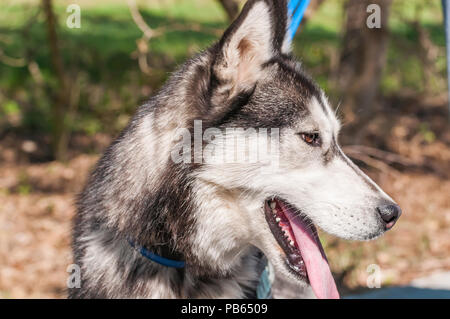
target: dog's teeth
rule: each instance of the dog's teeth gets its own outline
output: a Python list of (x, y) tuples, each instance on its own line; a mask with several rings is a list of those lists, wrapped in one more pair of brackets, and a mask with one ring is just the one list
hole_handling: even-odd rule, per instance
[(294, 246), (294, 241), (291, 240), (290, 243), (291, 246)]
[(280, 222), (282, 220), (278, 217), (277, 216), (275, 220), (277, 221), (275, 222)]
[(276, 204), (275, 201), (271, 201), (273, 202), (270, 202), (270, 206), (273, 210), (274, 209), (276, 208)]

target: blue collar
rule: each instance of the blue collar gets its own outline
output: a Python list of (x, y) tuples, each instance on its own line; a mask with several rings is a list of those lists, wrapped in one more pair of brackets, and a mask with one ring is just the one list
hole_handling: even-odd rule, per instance
[(183, 261), (178, 261), (165, 258), (158, 255), (148, 250), (144, 247), (136, 244), (132, 241), (128, 240), (129, 243), (131, 247), (132, 247), (137, 251), (143, 256), (150, 260), (159, 264), (167, 267), (178, 268), (184, 268), (185, 266), (185, 262)]
[[(165, 258), (155, 254), (151, 252), (144, 247), (136, 244), (133, 241), (129, 240), (128, 241), (131, 247), (132, 247), (143, 256), (152, 261), (164, 266), (174, 268), (184, 268), (186, 264), (184, 261), (178, 261)], [(268, 299), (272, 298), (272, 294), (271, 290), (272, 280), (270, 281), (269, 268), (267, 264), (260, 277), (259, 283), (256, 290), (256, 295), (257, 299)]]

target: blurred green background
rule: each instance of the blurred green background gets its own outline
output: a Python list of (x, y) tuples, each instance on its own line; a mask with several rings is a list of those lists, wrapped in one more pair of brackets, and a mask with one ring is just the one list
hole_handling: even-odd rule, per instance
[[(131, 17), (126, 1), (81, 1), (75, 2), (82, 8), (81, 17), (82, 28), (69, 29), (65, 24), (67, 16), (66, 7), (72, 1), (54, 1), (54, 10), (58, 23), (57, 28), (65, 71), (74, 89), (76, 114), (69, 119), (70, 132), (92, 135), (99, 132), (115, 134), (126, 125), (128, 119), (139, 103), (157, 89), (174, 69), (187, 58), (217, 40), (221, 32), (228, 24), (227, 17), (219, 2), (212, 0), (151, 0), (138, 2), (140, 12), (150, 27), (155, 28), (162, 27), (167, 29), (161, 34), (148, 42), (150, 74), (141, 73), (136, 57), (136, 40), (143, 35)], [(45, 17), (37, 1), (12, 1), (4, 0), (1, 5), (0, 18), (0, 45), (3, 56), (18, 59), (16, 67), (0, 62), (0, 130), (12, 129), (29, 134), (51, 133), (51, 118), (52, 90), (57, 89), (57, 80), (52, 69), (46, 32)], [(446, 91), (445, 70), (445, 36), (442, 24), (442, 10), (439, 0), (398, 0), (393, 2), (389, 22), (389, 47), (381, 81), (381, 94), (390, 95), (400, 91), (411, 91), (417, 94), (437, 94)], [(303, 62), (305, 67), (324, 88), (335, 103), (340, 101), (340, 93), (333, 81), (343, 37), (344, 9), (345, 0), (326, 0), (322, 4), (297, 34), (294, 44), (294, 52)], [(416, 24), (428, 34), (430, 42), (437, 51), (433, 60), (432, 76), (427, 80), (419, 46), (419, 32)], [(27, 65), (31, 61), (36, 63), (42, 82), (37, 84)]]

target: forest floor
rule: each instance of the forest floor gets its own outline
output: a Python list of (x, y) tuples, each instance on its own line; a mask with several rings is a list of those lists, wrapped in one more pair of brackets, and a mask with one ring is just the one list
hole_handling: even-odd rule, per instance
[[(450, 166), (450, 133), (443, 103), (433, 106), (433, 101), (416, 101), (401, 112), (388, 111), (378, 116), (366, 129), (368, 140), (363, 145), (375, 145), (370, 149), (348, 146), (344, 148), (382, 188), (398, 202), (403, 210), (403, 215), (395, 228), (376, 241), (364, 242), (349, 242), (322, 233), (322, 240), (342, 295), (367, 289), (368, 265), (377, 264), (382, 272), (382, 286), (403, 285), (414, 279), (440, 271), (450, 271)], [(67, 276), (67, 268), (72, 262), (70, 247), (71, 220), (75, 211), (74, 204), (75, 196), (82, 188), (88, 173), (98, 158), (98, 154), (112, 140), (107, 136), (98, 134), (92, 137), (76, 136), (72, 138), (71, 159), (67, 163), (49, 162), (39, 162), (39, 151), (47, 141), (10, 134), (2, 136), (0, 143), (0, 298), (64, 298)], [(384, 153), (380, 155), (377, 146), (383, 144)], [(379, 129), (387, 123), (393, 123), (389, 129)], [(98, 150), (95, 154), (86, 154), (91, 149)], [(381, 131), (389, 135), (381, 136)]]

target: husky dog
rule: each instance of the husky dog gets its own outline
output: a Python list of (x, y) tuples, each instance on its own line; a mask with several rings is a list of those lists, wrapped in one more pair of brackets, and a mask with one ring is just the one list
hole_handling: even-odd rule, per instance
[[(127, 127), (107, 149), (95, 168), (78, 200), (78, 210), (74, 220), (73, 247), (75, 263), (81, 268), (81, 288), (70, 289), (70, 298), (239, 298), (252, 296), (258, 277), (256, 267), (260, 251), (265, 255), (276, 272), (305, 287), (311, 286), (318, 298), (335, 298), (339, 296), (314, 224), (329, 233), (345, 239), (366, 240), (378, 237), (393, 226), (401, 212), (399, 206), (344, 155), (337, 141), (339, 123), (323, 92), (304, 72), (299, 62), (292, 56), (287, 31), (289, 21), (286, 2), (274, 0), (249, 0), (240, 15), (225, 32), (220, 41), (184, 64), (155, 96), (139, 108)], [(193, 129), (195, 120), (202, 120), (202, 131), (211, 128), (279, 128), (279, 162), (272, 170), (262, 171), (267, 162), (238, 163), (196, 162), (174, 162), (171, 155), (180, 139), (179, 128)], [(150, 260), (131, 246), (139, 245), (160, 258), (186, 262), (183, 268), (172, 267)], [(223, 133), (215, 142), (222, 145), (229, 136)]]

